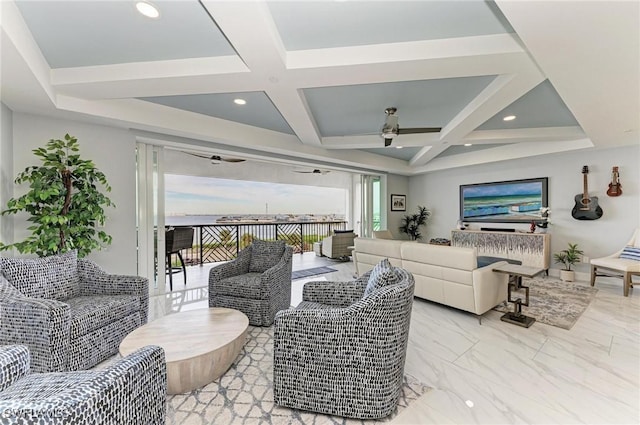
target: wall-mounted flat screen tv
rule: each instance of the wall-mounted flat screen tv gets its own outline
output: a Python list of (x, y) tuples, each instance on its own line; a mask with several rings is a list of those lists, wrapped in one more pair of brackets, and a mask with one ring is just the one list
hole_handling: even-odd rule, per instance
[(460, 185), (460, 217), (463, 222), (493, 222), (526, 223), (542, 220), (540, 208), (548, 206), (548, 197), (547, 192), (548, 178), (538, 178), (506, 181), (474, 184)]

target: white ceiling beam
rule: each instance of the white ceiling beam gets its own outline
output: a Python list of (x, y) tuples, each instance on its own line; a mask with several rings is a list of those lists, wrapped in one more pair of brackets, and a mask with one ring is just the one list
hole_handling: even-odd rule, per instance
[[(16, 52), (20, 55), (30, 71), (33, 75), (41, 88), (48, 97), (51, 102), (55, 104), (55, 91), (51, 85), (50, 80), (50, 68), (33, 37), (15, 3), (11, 0), (0, 1), (1, 33), (2, 50), (13, 48), (7, 43), (11, 43)], [(3, 83), (3, 91), (6, 89)]]
[(583, 139), (541, 144), (533, 142), (527, 142), (515, 144), (511, 144), (472, 152), (464, 153), (436, 158), (425, 165), (413, 169), (414, 173), (418, 174), (448, 169), (503, 161), (571, 151), (592, 148), (593, 144), (590, 139), (584, 138)]
[(524, 44), (581, 126), (597, 146), (606, 147), (627, 144), (637, 144), (640, 139), (640, 77), (640, 1), (525, 1), (497, 0), (496, 3), (519, 35)]
[(358, 65), (370, 65), (378, 63), (393, 63), (422, 60), (426, 60), (501, 55), (525, 52), (516, 37), (510, 34), (491, 35), (432, 40), (375, 44), (375, 45), (354, 46), (293, 51), (287, 52), (287, 70), (338, 67)]
[(265, 2), (223, 2), (211, 0), (204, 0), (203, 4), (215, 19), (216, 23), (239, 55), (253, 73), (263, 80), (266, 93), (302, 143), (314, 146), (320, 146), (320, 137), (317, 127), (308, 110), (308, 106), (302, 94), (296, 87), (286, 83), (285, 72), (286, 51), (269, 10)]
[[(384, 139), (378, 134), (372, 134), (368, 135), (341, 136), (325, 137), (322, 140), (322, 146), (328, 149), (356, 149), (384, 147)], [(393, 139), (393, 145), (407, 147), (426, 146), (439, 142), (439, 137), (437, 133), (427, 133), (423, 134), (411, 134), (399, 135)]]
[(298, 156), (307, 160), (326, 161), (352, 167), (367, 168), (373, 170), (404, 175), (410, 175), (411, 171), (406, 161), (360, 151), (331, 151), (318, 147), (299, 144), (295, 136), (181, 110), (157, 104), (134, 99), (102, 100), (88, 100), (59, 95), (59, 109), (104, 118), (123, 124), (128, 124), (138, 129), (227, 145), (232, 149), (253, 149), (264, 152), (266, 156)]
[(497, 77), (474, 99), (467, 105), (442, 129), (440, 141), (444, 148), (435, 146), (427, 151), (422, 150), (409, 161), (412, 166), (420, 166), (426, 164), (445, 149), (447, 145), (456, 144), (483, 123), (536, 86), (545, 79), (542, 74), (533, 63), (530, 68), (514, 75), (501, 75)]
[(584, 132), (579, 126), (568, 126), (564, 127), (552, 127), (534, 128), (512, 129), (484, 130), (477, 130), (472, 132), (458, 142), (453, 144), (463, 144), (467, 143), (478, 144), (517, 143), (528, 141), (550, 142), (559, 141), (575, 140), (587, 137)]

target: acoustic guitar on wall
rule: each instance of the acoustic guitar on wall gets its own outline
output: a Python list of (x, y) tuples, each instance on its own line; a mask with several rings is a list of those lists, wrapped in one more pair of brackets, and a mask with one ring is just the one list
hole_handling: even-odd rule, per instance
[(612, 178), (611, 182), (607, 191), (607, 195), (611, 197), (616, 197), (621, 195), (622, 193), (621, 183), (619, 181), (619, 176), (618, 167), (614, 166), (612, 170)]
[(594, 196), (590, 197), (588, 193), (588, 188), (587, 175), (589, 171), (587, 166), (583, 166), (582, 170), (583, 178), (583, 193), (577, 194), (575, 197), (575, 205), (572, 210), (572, 217), (578, 220), (595, 220), (601, 218), (603, 214), (603, 210), (598, 204), (598, 198)]

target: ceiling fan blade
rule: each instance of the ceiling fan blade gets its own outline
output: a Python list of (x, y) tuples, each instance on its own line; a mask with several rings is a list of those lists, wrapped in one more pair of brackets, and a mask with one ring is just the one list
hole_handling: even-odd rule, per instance
[(429, 133), (437, 133), (441, 131), (443, 129), (440, 127), (426, 127), (422, 128), (399, 128), (398, 130), (398, 134), (408, 134)]
[(190, 152), (182, 151), (183, 153), (194, 156), (207, 159), (211, 159), (213, 158), (209, 155), (201, 154)]
[(385, 147), (387, 147), (391, 145), (393, 139), (391, 138), (386, 138), (384, 139), (385, 145)]
[(246, 161), (245, 159), (228, 157), (222, 157), (219, 155), (210, 155), (191, 152), (186, 151), (182, 151), (183, 153), (201, 158), (209, 159), (212, 164), (219, 164), (223, 162), (237, 163)]
[(329, 173), (331, 171), (327, 170), (325, 170), (315, 169), (310, 171), (298, 170), (294, 170), (292, 171), (298, 173), (315, 174), (320, 174), (324, 175)]

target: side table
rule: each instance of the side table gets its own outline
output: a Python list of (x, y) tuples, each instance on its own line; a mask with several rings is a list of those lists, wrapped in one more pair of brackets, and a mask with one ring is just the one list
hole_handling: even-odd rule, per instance
[[(527, 328), (534, 323), (536, 319), (522, 314), (522, 306), (529, 307), (529, 287), (522, 285), (522, 277), (532, 278), (545, 271), (545, 269), (536, 267), (525, 266), (513, 264), (506, 264), (492, 269), (493, 272), (509, 274), (508, 297), (508, 302), (514, 303), (514, 311), (505, 313), (501, 318), (502, 321), (518, 325)], [(512, 299), (512, 290), (525, 289), (525, 298), (524, 302), (521, 298)]]

